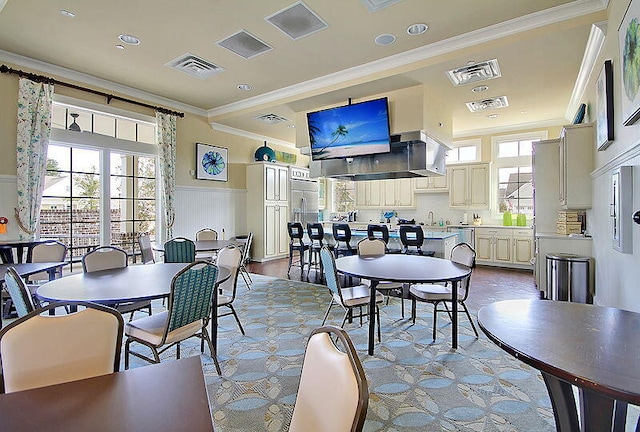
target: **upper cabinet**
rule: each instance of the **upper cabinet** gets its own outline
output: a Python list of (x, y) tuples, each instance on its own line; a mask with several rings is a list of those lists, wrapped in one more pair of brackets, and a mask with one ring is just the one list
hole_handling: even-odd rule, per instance
[(443, 192), (445, 193), (449, 191), (448, 176), (448, 169), (445, 175), (441, 176), (418, 177), (414, 178), (414, 189), (416, 193), (426, 193)]
[(593, 169), (594, 137), (593, 124), (578, 124), (564, 127), (560, 136), (559, 157), (559, 193), (560, 205), (566, 209), (587, 209), (592, 207), (592, 181), (590, 175)]
[(412, 179), (409, 178), (405, 179), (376, 180), (366, 181), (360, 181), (356, 182), (356, 208), (412, 208), (414, 204), (413, 186)]
[(456, 165), (448, 167), (450, 207), (460, 209), (490, 209), (490, 163), (476, 163), (466, 165)]
[(288, 167), (275, 165), (263, 164), (264, 181), (265, 189), (265, 199), (269, 201), (288, 201), (288, 191), (289, 187), (288, 180)]

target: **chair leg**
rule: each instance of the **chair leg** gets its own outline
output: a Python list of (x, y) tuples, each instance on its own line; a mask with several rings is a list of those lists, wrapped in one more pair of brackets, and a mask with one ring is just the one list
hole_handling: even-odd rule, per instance
[(325, 314), (321, 325), (324, 326), (325, 323), (332, 307), (334, 303), (332, 299), (328, 308)]
[(305, 260), (304, 257), (304, 249), (301, 249), (299, 253), (300, 253), (300, 260), (299, 262), (301, 275), (300, 273), (300, 280), (302, 281), (304, 277)]
[(467, 316), (474, 332), (477, 339), (479, 336), (477, 330), (470, 314), (464, 302), (459, 302), (460, 305), (462, 305), (463, 309)]
[[(437, 303), (434, 303), (434, 307), (433, 316), (434, 316), (433, 323), (433, 339), (435, 342), (436, 338), (437, 320), (438, 309), (437, 307), (439, 302), (435, 302)], [(446, 308), (446, 303), (445, 306)]]
[(290, 275), (290, 271), (292, 266), (293, 252), (293, 251), (290, 247), (289, 251), (289, 255), (288, 268), (287, 274), (288, 278)]
[(377, 322), (378, 338), (379, 344), (381, 341), (381, 328), (380, 319), (379, 308), (377, 304), (376, 305), (376, 316)]
[(226, 306), (230, 308), (232, 313), (236, 320), (240, 330), (243, 335), (245, 335), (245, 332), (242, 326), (234, 308), (232, 304), (229, 304)]
[(348, 309), (345, 314), (343, 318), (342, 322), (340, 326), (342, 328), (344, 328), (345, 323), (347, 319), (347, 317), (350, 317), (352, 310), (353, 309)]
[(412, 323), (415, 324), (416, 318), (416, 303), (417, 303), (415, 298), (412, 298), (412, 299), (411, 311)]
[(180, 355), (181, 355), (180, 348), (180, 342), (179, 342), (177, 343), (176, 344), (176, 353), (177, 357), (175, 357), (179, 360), (181, 358)]
[(213, 346), (213, 345), (212, 341), (208, 333), (206, 326), (203, 326), (202, 331), (201, 338), (207, 341), (207, 343), (209, 347), (211, 356), (214, 362), (215, 367), (218, 374), (218, 375), (222, 375), (220, 366), (217, 358), (217, 354)]
[(125, 353), (124, 357), (125, 363), (125, 370), (128, 370), (129, 368), (129, 361), (130, 349), (131, 339), (127, 339), (125, 343)]

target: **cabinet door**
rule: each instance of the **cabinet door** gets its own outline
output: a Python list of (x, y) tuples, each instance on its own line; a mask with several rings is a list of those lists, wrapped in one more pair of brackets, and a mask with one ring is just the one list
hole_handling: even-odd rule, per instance
[(356, 206), (361, 208), (364, 207), (383, 207), (383, 194), (381, 181), (360, 181), (356, 183)]
[(468, 203), (471, 209), (489, 209), (489, 167), (486, 165), (478, 165), (476, 166), (469, 166), (468, 178), (469, 184), (468, 188), (469, 192)]
[(288, 168), (280, 167), (278, 168), (277, 195), (277, 199), (281, 201), (288, 201), (288, 192), (289, 188), (288, 179)]
[(450, 167), (450, 186), (449, 191), (450, 203), (450, 207), (455, 208), (457, 207), (462, 208), (467, 208), (467, 195), (468, 197), (467, 188), (468, 183), (467, 172), (468, 174), (467, 167), (462, 166)]
[(278, 255), (288, 255), (289, 239), (287, 225), (289, 214), (289, 210), (287, 206), (279, 205), (276, 214), (276, 225), (273, 229), (278, 233), (277, 252)]
[(385, 207), (393, 207), (398, 205), (396, 194), (396, 185), (395, 180), (384, 180), (380, 181), (382, 186), (383, 194), (383, 202)]
[(476, 259), (483, 261), (491, 261), (493, 257), (493, 234), (484, 232), (485, 233), (476, 231), (475, 238)]
[(280, 230), (275, 231), (278, 226), (280, 214), (279, 213), (279, 206), (276, 204), (265, 204), (265, 223), (263, 235), (264, 235), (264, 257), (276, 256), (280, 248), (278, 244), (280, 236)]
[(448, 180), (448, 174), (446, 171), (444, 176), (436, 176), (430, 177), (430, 178), (432, 182), (432, 188), (434, 192), (438, 191), (439, 192), (444, 192), (448, 190), (449, 189)]
[(265, 199), (270, 201), (276, 200), (279, 192), (279, 180), (277, 167), (273, 166), (265, 166), (264, 170), (265, 182)]
[(413, 192), (411, 179), (394, 179), (395, 185), (396, 205), (404, 207), (412, 207), (414, 203), (413, 202), (414, 197)]
[(420, 192), (429, 190), (432, 186), (431, 187), (432, 181), (432, 177), (416, 177), (414, 180), (414, 188), (416, 192)]
[(514, 253), (513, 262), (519, 264), (530, 265), (533, 254), (533, 237), (514, 237), (513, 241), (514, 245)]
[(366, 181), (360, 181), (356, 183), (356, 200), (355, 198), (356, 207), (367, 207), (367, 199), (368, 197)]
[(496, 235), (494, 238), (494, 261), (497, 262), (508, 263), (512, 262), (512, 235)]

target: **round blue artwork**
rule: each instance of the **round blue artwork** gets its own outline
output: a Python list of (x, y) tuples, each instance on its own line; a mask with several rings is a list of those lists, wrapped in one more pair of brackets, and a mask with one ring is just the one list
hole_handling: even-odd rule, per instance
[(205, 153), (202, 157), (201, 163), (203, 168), (205, 172), (211, 175), (219, 175), (224, 169), (226, 164), (224, 159), (222, 155), (218, 152), (214, 151), (210, 151)]
[(275, 160), (275, 154), (274, 150), (269, 147), (265, 145), (266, 146), (260, 147), (255, 151), (254, 158), (257, 161), (261, 161), (274, 162)]

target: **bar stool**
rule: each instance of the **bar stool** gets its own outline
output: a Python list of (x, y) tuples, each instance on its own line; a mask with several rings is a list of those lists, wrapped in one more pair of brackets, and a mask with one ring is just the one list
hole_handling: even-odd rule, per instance
[[(301, 222), (287, 222), (288, 233), (290, 238), (289, 245), (289, 259), (287, 275), (289, 278), (291, 267), (294, 265), (299, 266), (301, 270), (301, 281), (304, 274), (305, 260), (304, 258), (305, 252), (309, 250), (309, 245), (305, 244), (303, 240), (304, 232)], [(293, 263), (293, 256), (295, 251), (298, 251), (300, 256), (299, 260)]]
[(367, 235), (369, 239), (373, 239), (378, 238), (384, 241), (385, 245), (385, 253), (401, 253), (402, 251), (401, 249), (393, 248), (388, 248), (389, 238), (389, 231), (387, 226), (382, 224), (369, 224), (367, 227)]
[(351, 231), (349, 225), (345, 223), (334, 223), (332, 227), (333, 235), (335, 241), (335, 245), (334, 254), (337, 259), (340, 255), (347, 256), (354, 255), (357, 251), (350, 245), (351, 237)]
[[(307, 234), (311, 242), (309, 246), (309, 262), (308, 260), (309, 269), (307, 272), (307, 281), (309, 278), (309, 274), (312, 267), (313, 266), (317, 276), (319, 267), (321, 277), (324, 277), (322, 262), (320, 258), (320, 251), (324, 245), (324, 231), (322, 223), (307, 223)], [(329, 249), (333, 249), (333, 246), (327, 245)]]
[[(422, 247), (424, 240), (424, 234), (421, 226), (417, 225), (400, 225), (399, 231), (401, 242), (403, 246), (402, 254), (414, 254), (428, 256), (435, 256), (435, 251), (423, 251)], [(417, 249), (409, 249), (414, 247)]]

